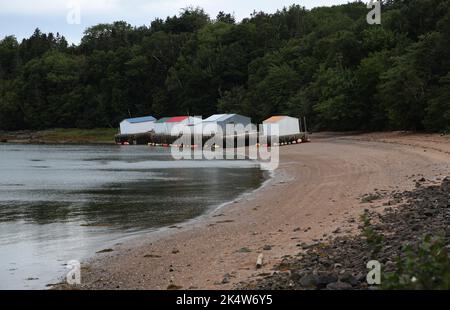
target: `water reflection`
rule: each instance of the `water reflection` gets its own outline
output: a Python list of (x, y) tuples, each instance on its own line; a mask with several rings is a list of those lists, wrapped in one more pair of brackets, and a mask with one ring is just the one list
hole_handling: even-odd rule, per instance
[[(55, 276), (56, 270), (60, 271), (67, 259), (81, 259), (109, 243), (116, 241), (124, 236), (175, 224), (199, 216), (211, 208), (233, 199), (244, 192), (257, 188), (265, 177), (256, 164), (246, 161), (173, 161), (166, 150), (143, 147), (94, 146), (21, 146), (1, 145), (0, 150), (0, 266), (1, 288), (40, 288)], [(30, 283), (27, 278), (39, 278)]]

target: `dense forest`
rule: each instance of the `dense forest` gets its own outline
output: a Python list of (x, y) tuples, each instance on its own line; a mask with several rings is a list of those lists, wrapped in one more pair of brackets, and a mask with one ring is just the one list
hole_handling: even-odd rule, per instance
[(154, 20), (149, 26), (134, 27), (123, 21), (93, 26), (86, 30), (80, 44), (70, 46), (62, 35), (41, 32), (38, 28), (31, 37), (19, 43), (13, 35), (0, 40), (0, 130), (115, 127), (123, 118), (147, 115), (158, 117), (177, 115), (202, 115), (206, 117), (217, 112), (245, 114), (258, 122), (271, 115), (284, 114), (308, 117), (316, 130), (412, 130), (441, 131), (450, 129), (450, 0), (393, 0), (382, 3), (382, 25), (369, 25), (366, 20), (369, 10), (363, 2), (308, 10), (296, 4), (272, 14), (257, 12), (238, 23), (232, 14), (222, 13), (213, 19), (200, 8), (186, 8), (177, 16)]

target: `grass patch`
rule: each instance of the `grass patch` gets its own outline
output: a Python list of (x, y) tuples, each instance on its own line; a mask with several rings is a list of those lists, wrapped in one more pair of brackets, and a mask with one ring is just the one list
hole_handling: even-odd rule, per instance
[(57, 129), (47, 130), (39, 132), (39, 138), (45, 142), (56, 143), (114, 143), (114, 137), (117, 133), (117, 129), (113, 128), (99, 128), (95, 129)]
[(371, 222), (370, 215), (366, 212), (361, 216), (361, 220), (363, 223), (362, 233), (365, 238), (367, 243), (371, 249), (373, 254), (378, 254), (381, 250), (383, 245), (384, 237), (382, 234), (377, 233), (373, 226)]

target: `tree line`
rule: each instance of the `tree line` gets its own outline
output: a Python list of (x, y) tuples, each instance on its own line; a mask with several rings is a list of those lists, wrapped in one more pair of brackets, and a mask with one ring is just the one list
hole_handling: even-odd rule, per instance
[(363, 2), (308, 10), (296, 4), (272, 14), (257, 12), (239, 22), (230, 14), (222, 12), (215, 18), (211, 18), (200, 8), (186, 8), (179, 15), (155, 20), (148, 26), (134, 27), (124, 21), (96, 25), (87, 29), (79, 45), (69, 45), (64, 36), (43, 33), (37, 28), (32, 36), (19, 43), (13, 35), (0, 40), (0, 130), (116, 127), (123, 118), (150, 115), (158, 117), (177, 115), (202, 115), (206, 117), (215, 113), (238, 113), (252, 117), (258, 123), (270, 115), (283, 114), (308, 117), (315, 130), (414, 130), (441, 131), (450, 129), (450, 0), (391, 0), (382, 2), (382, 25), (369, 25), (366, 20), (368, 9)]

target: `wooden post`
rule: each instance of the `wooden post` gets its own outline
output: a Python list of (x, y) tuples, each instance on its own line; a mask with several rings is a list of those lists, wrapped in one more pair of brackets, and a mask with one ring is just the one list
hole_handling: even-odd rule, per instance
[(308, 142), (308, 132), (307, 128), (306, 115), (304, 118), (305, 132), (305, 137), (307, 141), (305, 142)]

